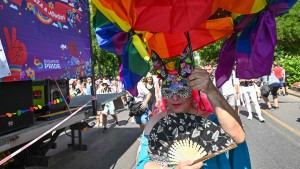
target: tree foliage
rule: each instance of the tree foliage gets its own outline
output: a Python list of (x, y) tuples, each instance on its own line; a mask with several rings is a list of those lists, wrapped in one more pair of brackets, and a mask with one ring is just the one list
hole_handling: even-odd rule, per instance
[(285, 70), (289, 72), (290, 76), (287, 80), (291, 86), (294, 82), (300, 82), (300, 68), (299, 63), (300, 57), (299, 55), (297, 56), (285, 56), (278, 59), (280, 60), (278, 60), (282, 65), (282, 66)]
[(98, 77), (106, 75), (107, 76), (114, 76), (118, 75), (119, 69), (119, 67), (122, 61), (120, 56), (117, 56), (111, 53), (101, 49), (98, 44), (96, 37), (95, 31), (93, 29), (93, 24), (92, 26), (93, 20), (92, 5), (90, 5), (90, 13), (91, 13), (90, 17), (91, 37), (91, 42), (92, 54), (94, 62), (94, 68), (95, 76)]
[(217, 63), (219, 57), (219, 53), (221, 49), (222, 45), (223, 44), (225, 40), (224, 39), (222, 40), (217, 42), (204, 47), (204, 48), (199, 49), (197, 52), (199, 53), (200, 57), (200, 61), (199, 65), (203, 65), (204, 63), (209, 62)]
[(278, 41), (275, 55), (276, 59), (284, 56), (287, 55), (293, 56), (294, 55), (299, 55), (300, 51), (299, 44), (300, 46), (300, 17), (299, 12), (300, 8), (300, 4), (298, 1), (293, 8), (287, 13), (282, 16), (276, 18), (277, 33)]

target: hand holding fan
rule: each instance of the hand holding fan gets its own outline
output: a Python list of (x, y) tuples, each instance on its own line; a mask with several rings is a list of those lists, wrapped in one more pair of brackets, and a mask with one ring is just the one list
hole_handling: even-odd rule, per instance
[(149, 145), (148, 150), (150, 158), (154, 161), (164, 166), (177, 165), (184, 161), (191, 160), (195, 160), (195, 163), (201, 162), (218, 155), (224, 152), (232, 149), (236, 147), (236, 144), (230, 137), (222, 128), (211, 121), (205, 118), (191, 114), (183, 113), (175, 113), (168, 115), (163, 118), (155, 124), (150, 133), (149, 140)]

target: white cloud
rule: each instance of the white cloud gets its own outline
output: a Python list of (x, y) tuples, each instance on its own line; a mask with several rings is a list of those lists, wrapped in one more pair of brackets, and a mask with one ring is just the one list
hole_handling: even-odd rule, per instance
[(18, 10), (18, 7), (15, 5), (11, 4), (10, 7), (16, 10)]
[(62, 49), (66, 49), (67, 47), (67, 45), (61, 44), (60, 48)]
[(58, 27), (58, 24), (54, 23), (52, 25), (56, 27)]

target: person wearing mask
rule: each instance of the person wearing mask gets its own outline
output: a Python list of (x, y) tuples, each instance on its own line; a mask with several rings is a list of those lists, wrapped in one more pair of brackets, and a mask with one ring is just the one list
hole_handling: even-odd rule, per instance
[[(250, 159), (248, 149), (245, 140), (245, 133), (242, 127), (241, 121), (238, 115), (228, 103), (221, 94), (210, 79), (210, 76), (206, 70), (198, 68), (192, 70), (192, 66), (186, 66), (192, 63), (185, 63), (184, 69), (177, 69), (178, 73), (173, 70), (171, 72), (164, 67), (164, 64), (156, 53), (152, 53), (153, 63), (161, 74), (160, 75), (163, 81), (161, 91), (165, 109), (160, 109), (163, 111), (152, 117), (147, 124), (141, 138), (141, 142), (138, 154), (136, 168), (139, 169), (168, 169), (172, 168), (181, 169), (198, 169), (204, 166), (211, 169), (215, 168), (230, 169), (235, 168), (239, 169), (246, 168), (251, 168), (250, 163)], [(231, 137), (238, 145), (237, 148), (230, 151), (211, 158), (203, 162), (194, 164), (194, 160), (190, 160), (182, 162), (176, 165), (165, 163), (159, 163), (152, 159), (148, 152), (149, 146), (148, 144), (154, 145), (148, 142), (148, 138), (152, 137), (158, 140), (162, 143), (167, 142), (169, 138), (174, 137), (169, 135), (164, 139), (155, 137), (154, 133), (158, 134), (160, 131), (171, 130), (173, 129), (164, 129), (164, 123), (166, 123), (169, 116), (175, 117), (183, 113), (188, 113), (195, 116), (199, 116), (218, 121), (221, 126)], [(198, 91), (205, 93), (210, 104), (215, 111), (215, 114), (207, 110), (209, 109), (201, 110), (200, 105), (201, 105), (200, 100), (196, 99), (198, 95)], [(160, 121), (161, 130), (151, 130)], [(177, 126), (185, 128), (189, 124), (182, 122)], [(201, 98), (204, 105), (208, 108), (207, 102), (203, 102), (205, 98)], [(150, 136), (150, 131), (155, 132)], [(183, 58), (180, 60), (183, 61), (187, 59)], [(180, 56), (185, 56), (188, 54), (183, 54)], [(196, 119), (193, 124), (197, 124)]]

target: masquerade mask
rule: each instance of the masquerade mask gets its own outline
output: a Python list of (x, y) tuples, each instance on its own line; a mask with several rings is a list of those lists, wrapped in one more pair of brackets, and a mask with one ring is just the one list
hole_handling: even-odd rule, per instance
[(161, 59), (155, 51), (152, 51), (152, 57), (154, 69), (155, 69), (157, 74), (162, 78), (162, 87), (165, 88), (174, 88), (178, 86), (188, 86), (187, 81), (187, 77), (191, 74), (193, 66), (193, 58), (191, 50), (191, 46), (188, 44), (182, 54), (178, 57), (177, 57), (162, 61)]
[(163, 88), (161, 89), (162, 93), (162, 97), (165, 99), (171, 99), (175, 93), (177, 95), (181, 98), (187, 98), (191, 97), (192, 93), (192, 91), (190, 87), (188, 86), (179, 86), (173, 89), (169, 88)]

